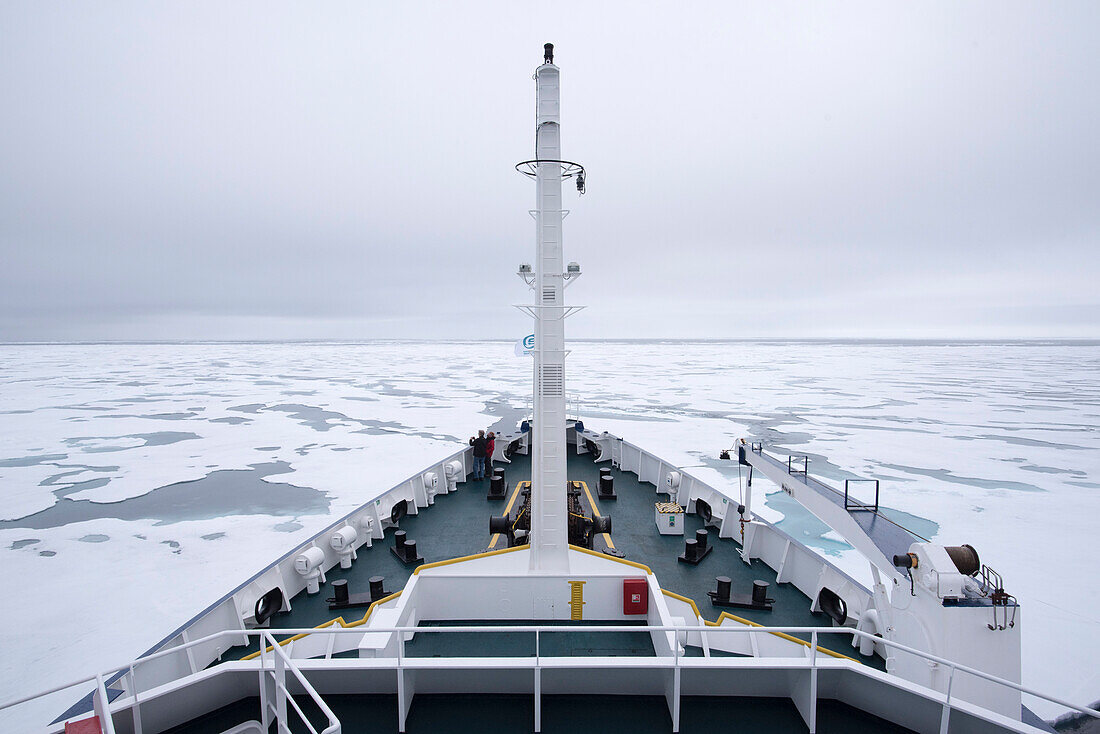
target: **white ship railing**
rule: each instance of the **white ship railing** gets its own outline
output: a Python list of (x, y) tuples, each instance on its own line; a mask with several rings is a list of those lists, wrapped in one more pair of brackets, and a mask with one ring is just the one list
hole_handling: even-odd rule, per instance
[[(320, 709), (329, 724), (320, 734), (340, 734), (341, 728), (339, 720), (283, 649), (275, 640), (271, 632), (265, 631), (261, 639), (260, 661), (259, 665), (262, 672), (262, 681), (260, 687), (261, 711), (261, 732), (268, 732), (271, 722), (277, 723), (278, 734), (291, 731), (287, 711), (288, 702), (311, 734), (319, 734), (286, 687), (286, 670), (290, 671), (306, 693)], [(267, 659), (268, 654), (272, 659), (270, 668)], [(268, 682), (272, 685), (269, 691)], [(140, 728), (135, 730), (140, 734)]]
[[(141, 734), (141, 704), (176, 692), (197, 681), (226, 672), (259, 670), (263, 732), (270, 723), (278, 723), (280, 733), (289, 730), (286, 704), (290, 704), (312, 734), (340, 734), (341, 723), (307, 679), (301, 667), (312, 673), (330, 666), (346, 671), (361, 669), (390, 670), (397, 672), (399, 725), (402, 732), (412, 695), (404, 684), (404, 673), (421, 670), (455, 670), (485, 668), (534, 671), (535, 731), (541, 724), (541, 675), (543, 670), (619, 669), (636, 668), (672, 671), (673, 687), (669, 701), (674, 731), (678, 730), (681, 693), (680, 671), (686, 669), (764, 669), (809, 672), (806, 711), (801, 711), (812, 734), (816, 728), (818, 672), (840, 670), (884, 682), (941, 705), (939, 732), (948, 733), (952, 710), (970, 714), (1005, 730), (1028, 732), (1036, 729), (952, 697), (952, 686), (956, 673), (968, 674), (1100, 720), (1100, 712), (920, 650), (847, 627), (718, 627), (698, 625), (516, 625), (460, 626), (297, 629), (223, 631), (122, 665), (107, 671), (2, 704), (0, 711), (92, 681), (97, 685), (92, 702), (108, 734), (114, 734), (112, 717), (131, 711), (134, 733)], [(818, 654), (821, 635), (841, 635), (864, 638), (950, 669), (945, 694), (875, 670), (854, 660)], [(137, 682), (138, 667), (169, 655), (185, 654), (189, 648), (228, 636), (240, 640), (242, 636), (258, 637), (261, 648), (259, 659), (226, 662), (139, 693)], [(532, 655), (500, 657), (409, 657), (404, 644), (415, 635), (468, 633), (495, 634), (504, 633), (535, 633), (535, 648)], [(653, 639), (662, 640), (671, 652), (653, 655), (603, 657), (543, 656), (541, 634), (586, 633), (662, 633)], [(396, 635), (396, 655), (387, 657), (291, 660), (273, 635), (362, 635), (366, 632)], [(744, 657), (711, 657), (710, 635), (758, 634), (810, 635), (804, 658)], [(319, 733), (309, 721), (286, 685), (287, 669), (328, 720), (328, 726)], [(688, 657), (681, 652), (680, 633), (701, 633), (704, 657)], [(108, 704), (103, 680), (121, 673), (129, 693)]]
[[(114, 716), (129, 709), (132, 716), (132, 728), (135, 734), (142, 734), (141, 703), (181, 690), (204, 674), (216, 675), (222, 672), (215, 667), (138, 694), (135, 675), (139, 665), (186, 651), (190, 648), (226, 635), (260, 637), (260, 658), (251, 662), (250, 668), (259, 670), (260, 719), (229, 730), (233, 732), (261, 731), (267, 733), (272, 723), (277, 725), (276, 734), (288, 734), (292, 731), (287, 706), (288, 702), (310, 734), (341, 734), (341, 724), (336, 716), (269, 630), (253, 630), (245, 632), (219, 632), (181, 646), (149, 655), (93, 676), (68, 683), (0, 705), (0, 711), (94, 681), (96, 685), (92, 698), (94, 715), (98, 715), (103, 734), (115, 734)], [(327, 727), (319, 731), (302, 710), (285, 683), (287, 670), (327, 719)], [(110, 701), (103, 680), (121, 674), (128, 683), (130, 695)], [(76, 720), (88, 714), (79, 714), (68, 719)], [(63, 724), (49, 731), (62, 731)]]

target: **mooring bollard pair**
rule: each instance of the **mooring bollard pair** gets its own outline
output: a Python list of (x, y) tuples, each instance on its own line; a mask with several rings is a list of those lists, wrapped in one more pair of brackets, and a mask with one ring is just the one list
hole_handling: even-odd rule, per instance
[(707, 592), (714, 606), (753, 609), (763, 611), (771, 611), (775, 600), (767, 597), (769, 584), (761, 580), (754, 580), (751, 595), (737, 594), (731, 594), (732, 580), (726, 576), (716, 576), (717, 587), (716, 591)]
[(708, 532), (704, 529), (700, 529), (696, 531), (696, 538), (685, 540), (685, 551), (677, 557), (680, 562), (688, 563), (694, 565), (698, 564), (712, 549), (708, 542)]
[(384, 576), (374, 576), (369, 578), (369, 594), (350, 594), (347, 579), (336, 579), (331, 584), (334, 596), (326, 599), (330, 610), (360, 607), (368, 606), (388, 595), (384, 588)]

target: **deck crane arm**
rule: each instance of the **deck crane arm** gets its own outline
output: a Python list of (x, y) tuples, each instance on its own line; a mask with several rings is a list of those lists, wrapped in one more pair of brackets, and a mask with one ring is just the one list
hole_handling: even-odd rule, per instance
[[(781, 460), (766, 453), (761, 445), (741, 439), (737, 443), (737, 459), (740, 464), (767, 477), (802, 506), (835, 531), (889, 578), (901, 578), (905, 576), (893, 563), (893, 556), (906, 556), (912, 543), (922, 539), (885, 517), (873, 506), (847, 501), (844, 494), (809, 475), (807, 458)], [(751, 478), (745, 504), (751, 508)]]

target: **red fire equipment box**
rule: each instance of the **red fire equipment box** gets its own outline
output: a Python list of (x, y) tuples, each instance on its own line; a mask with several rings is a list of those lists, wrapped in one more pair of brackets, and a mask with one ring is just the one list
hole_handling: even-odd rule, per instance
[(624, 579), (623, 584), (623, 613), (626, 615), (645, 614), (648, 612), (648, 588), (646, 579), (642, 578), (637, 578), (633, 579)]
[(79, 721), (71, 722), (66, 722), (64, 730), (66, 734), (101, 734), (102, 730), (98, 716), (94, 716)]

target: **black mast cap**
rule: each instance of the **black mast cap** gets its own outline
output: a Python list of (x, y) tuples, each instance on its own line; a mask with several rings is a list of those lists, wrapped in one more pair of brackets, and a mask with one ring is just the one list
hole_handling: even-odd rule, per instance
[(554, 45), (551, 43), (545, 43), (544, 46), (544, 63), (549, 64), (553, 64), (553, 55)]

